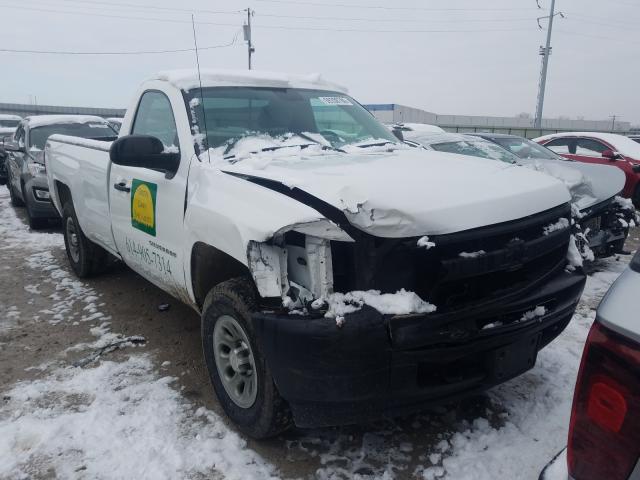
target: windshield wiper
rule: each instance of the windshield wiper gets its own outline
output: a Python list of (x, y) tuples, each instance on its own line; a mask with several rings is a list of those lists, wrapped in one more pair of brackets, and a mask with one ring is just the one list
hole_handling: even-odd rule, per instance
[(383, 142), (379, 142), (361, 145), (356, 145), (356, 147), (361, 148), (367, 148), (377, 146), (383, 146), (388, 144), (392, 144), (395, 145), (396, 143), (397, 142), (389, 141), (381, 141)]

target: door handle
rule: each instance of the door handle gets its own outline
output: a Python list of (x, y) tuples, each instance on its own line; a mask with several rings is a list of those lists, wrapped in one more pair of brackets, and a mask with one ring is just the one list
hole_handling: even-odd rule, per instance
[(130, 189), (125, 182), (119, 182), (121, 183), (116, 183), (112, 186), (114, 186), (114, 189), (125, 192), (130, 192)]

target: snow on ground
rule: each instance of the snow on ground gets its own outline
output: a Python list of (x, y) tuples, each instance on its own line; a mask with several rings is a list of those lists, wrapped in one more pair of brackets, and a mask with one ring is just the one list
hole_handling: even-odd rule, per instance
[[(318, 465), (304, 477), (330, 480), (383, 478), (440, 479), (536, 479), (543, 466), (565, 445), (574, 383), (583, 345), (600, 299), (631, 258), (623, 256), (597, 262), (595, 274), (589, 278), (581, 306), (563, 334), (540, 353), (534, 369), (486, 394), (477, 414), (457, 416), (455, 407), (442, 407), (406, 419), (384, 420), (366, 426), (298, 431), (282, 438), (277, 454), (267, 460), (248, 447), (243, 439), (217, 415), (183, 398), (174, 378), (163, 376), (161, 362), (143, 348), (128, 348), (118, 357), (98, 358), (81, 368), (64, 359), (68, 353), (89, 352), (124, 337), (109, 329), (109, 318), (102, 310), (99, 293), (58, 264), (54, 253), (62, 247), (61, 234), (31, 233), (8, 206), (8, 197), (4, 188), (0, 193), (0, 249), (11, 255), (23, 255), (26, 266), (42, 272), (41, 283), (24, 286), (33, 297), (49, 294), (50, 306), (33, 319), (34, 323), (45, 321), (55, 328), (68, 324), (85, 326), (97, 340), (78, 344), (62, 354), (62, 360), (32, 367), (40, 372), (39, 378), (2, 387), (0, 409), (0, 478), (28, 478), (46, 476), (54, 471), (59, 478), (101, 479), (122, 478), (203, 478), (256, 479), (280, 477), (279, 464), (300, 461)], [(18, 305), (1, 305), (0, 328), (14, 328), (17, 321), (24, 322)], [(0, 270), (0, 275), (11, 275), (8, 271)]]
[[(136, 349), (122, 362), (99, 359), (81, 368), (65, 362), (53, 362), (29, 368), (44, 371), (41, 378), (2, 387), (0, 410), (0, 478), (22, 479), (48, 477), (53, 470), (57, 478), (116, 479), (127, 478), (150, 479), (196, 478), (257, 479), (275, 478), (275, 468), (246, 446), (245, 441), (212, 412), (188, 403), (172, 385), (175, 379), (161, 376), (154, 358), (142, 349)], [(51, 324), (86, 322), (97, 342), (76, 345), (69, 350), (95, 349), (124, 337), (109, 330), (109, 318), (100, 312), (99, 295), (56, 263), (52, 250), (62, 246), (61, 234), (31, 233), (9, 208), (6, 189), (0, 192), (0, 248), (13, 255), (24, 254), (26, 266), (43, 272), (43, 283), (55, 292), (50, 295), (51, 307), (33, 318), (34, 323), (45, 321)], [(19, 312), (17, 306), (4, 307), (0, 328), (11, 328)], [(39, 288), (31, 288), (32, 295), (43, 295)], [(80, 302), (85, 304), (78, 314), (74, 305)]]

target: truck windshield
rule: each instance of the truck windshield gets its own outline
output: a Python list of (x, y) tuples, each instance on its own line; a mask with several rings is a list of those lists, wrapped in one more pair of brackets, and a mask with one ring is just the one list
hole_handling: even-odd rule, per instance
[(530, 140), (524, 138), (508, 137), (496, 137), (494, 141), (519, 157), (525, 159), (567, 160), (567, 159), (558, 155), (552, 151)]
[(115, 137), (118, 134), (106, 123), (101, 123), (96, 122), (92, 123), (75, 123), (53, 124), (31, 128), (29, 134), (29, 147), (35, 147), (38, 149), (43, 150), (49, 136), (56, 134), (67, 135), (91, 139), (103, 139)]
[(511, 164), (516, 163), (518, 158), (509, 152), (500, 147), (487, 142), (468, 140), (461, 140), (459, 141), (454, 141), (431, 144), (431, 148), (438, 151), (473, 156), (495, 160), (499, 160)]
[[(199, 90), (192, 90), (187, 100), (193, 123), (201, 134), (206, 134), (206, 143), (211, 149), (227, 145), (227, 151), (240, 140), (246, 137), (265, 135), (275, 138), (297, 135), (304, 139), (336, 148), (348, 145), (366, 146), (383, 143), (399, 143), (394, 135), (374, 118), (369, 112), (346, 94), (329, 91), (283, 88), (223, 87), (211, 87), (202, 89), (202, 100)], [(206, 129), (202, 127), (206, 118)]]

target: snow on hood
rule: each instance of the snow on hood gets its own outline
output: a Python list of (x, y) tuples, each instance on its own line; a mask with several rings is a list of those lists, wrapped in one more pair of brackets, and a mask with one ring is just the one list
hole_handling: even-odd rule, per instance
[[(251, 70), (201, 69), (200, 74), (203, 87), (230, 86), (289, 88), (300, 88), (332, 90), (347, 93), (347, 88), (325, 80), (318, 73), (303, 75)], [(178, 88), (186, 91), (200, 87), (198, 71), (193, 69), (184, 69), (182, 70), (172, 70), (159, 72), (148, 80), (157, 80), (166, 81)]]
[(38, 115), (36, 116), (30, 116), (26, 118), (31, 129), (32, 128), (54, 124), (77, 123), (99, 123), (106, 124), (107, 122), (102, 118), (98, 116), (80, 115)]
[(563, 161), (559, 160), (535, 159), (518, 159), (519, 163), (525, 166), (552, 176), (563, 182), (570, 191), (572, 198), (572, 202), (581, 211), (614, 197), (622, 191), (625, 183), (625, 176), (622, 170), (612, 166)]
[(376, 236), (394, 238), (452, 233), (521, 218), (544, 211), (570, 201), (569, 193), (562, 183), (549, 176), (504, 163), (466, 156), (408, 148), (381, 152), (367, 149), (354, 153), (341, 153), (307, 154), (307, 149), (276, 156), (257, 165), (251, 161), (240, 161), (233, 164), (220, 160), (213, 163), (224, 172), (249, 175), (272, 180), (301, 189), (343, 211), (354, 226)]

